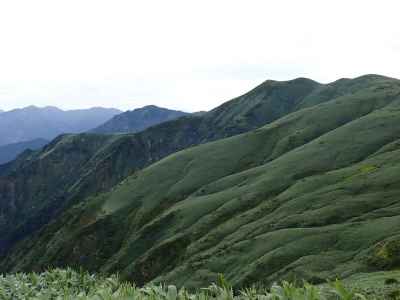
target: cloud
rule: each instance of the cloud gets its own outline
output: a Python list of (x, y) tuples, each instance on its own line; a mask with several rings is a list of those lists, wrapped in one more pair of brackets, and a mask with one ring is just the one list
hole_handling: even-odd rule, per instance
[(0, 52), (0, 108), (8, 108), (29, 105), (55, 105), (65, 108), (87, 107), (95, 105), (112, 106), (128, 109), (149, 103), (190, 110), (209, 109), (246, 91), (266, 79), (286, 80), (301, 76), (324, 82), (332, 81), (340, 77), (352, 77), (368, 73), (377, 73), (400, 78), (399, 43), (400, 25), (396, 14), (400, 8), (398, 1), (318, 1), (314, 0), (250, 1), (195, 1), (187, 0), (153, 1), (92, 0), (80, 1), (29, 0), (5, 1), (0, 3), (0, 34), (2, 41)]

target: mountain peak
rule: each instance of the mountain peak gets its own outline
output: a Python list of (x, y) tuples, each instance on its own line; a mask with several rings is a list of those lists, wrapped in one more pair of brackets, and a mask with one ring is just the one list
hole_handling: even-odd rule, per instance
[[(96, 135), (71, 135), (50, 144), (46, 150), (2, 170), (13, 176), (0, 178), (6, 184), (0, 191), (6, 210), (4, 226), (0, 226), (0, 236), (6, 236), (10, 243), (40, 229), (28, 243), (20, 242), (0, 264), (3, 269), (17, 271), (26, 268), (43, 269), (53, 265), (77, 265), (96, 271), (122, 271), (122, 277), (143, 285), (150, 281), (190, 283), (193, 288), (215, 281), (216, 272), (224, 273), (229, 281), (238, 286), (257, 284), (260, 277), (267, 284), (290, 277), (321, 281), (343, 274), (350, 275), (361, 270), (396, 267), (397, 255), (389, 259), (378, 254), (398, 244), (399, 219), (396, 202), (400, 195), (397, 172), (400, 167), (399, 121), (400, 112), (389, 108), (400, 105), (400, 85), (380, 80), (345, 79), (334, 85), (318, 85), (304, 78), (258, 88), (225, 104), (201, 117), (189, 117), (155, 126), (142, 133), (116, 136)], [(153, 113), (134, 111), (120, 114), (117, 125), (131, 125), (128, 121), (153, 119)], [(71, 209), (53, 212), (47, 208), (68, 207)], [(19, 211), (27, 213), (18, 219)], [(5, 244), (3, 251), (9, 251), (9, 245)], [(34, 228), (30, 220), (38, 220)], [(355, 256), (358, 263), (350, 263)]]
[(91, 132), (98, 133), (132, 133), (141, 131), (149, 127), (187, 115), (189, 114), (184, 112), (159, 107), (155, 105), (149, 105), (139, 108), (119, 114), (114, 117), (109, 121), (95, 129)]
[[(26, 107), (15, 109), (0, 114), (0, 146), (3, 145), (32, 140), (36, 138), (42, 138), (50, 140), (63, 133), (77, 133), (86, 131), (96, 127), (107, 121), (120, 112), (120, 111), (112, 109), (92, 110), (88, 109), (80, 110), (71, 110), (65, 111), (53, 106), (37, 107), (39, 106), (31, 105)], [(10, 126), (14, 129), (10, 132)]]
[(169, 110), (165, 108), (164, 108), (154, 105), (150, 104), (152, 105), (146, 105), (142, 107), (136, 108), (132, 110), (128, 110), (131, 112), (136, 111), (140, 111), (157, 110)]
[(33, 105), (28, 105), (30, 106), (23, 107), (18, 109), (23, 110), (37, 110), (41, 109), (37, 106)]
[(164, 109), (166, 108), (162, 108), (158, 106), (154, 105), (147, 105), (145, 106), (144, 106), (141, 108), (138, 109)]
[(297, 77), (297, 78), (290, 80), (286, 81), (289, 82), (299, 82), (314, 83), (320, 83), (312, 79), (305, 77)]
[(367, 74), (365, 75), (364, 75), (354, 78), (354, 80), (382, 80), (395, 79), (387, 76), (376, 74)]
[(298, 83), (314, 83), (318, 84), (318, 82), (309, 78), (303, 77), (297, 77), (297, 78), (286, 80), (275, 80), (269, 79), (265, 80), (262, 84), (266, 85), (270, 84), (274, 85), (273, 84)]

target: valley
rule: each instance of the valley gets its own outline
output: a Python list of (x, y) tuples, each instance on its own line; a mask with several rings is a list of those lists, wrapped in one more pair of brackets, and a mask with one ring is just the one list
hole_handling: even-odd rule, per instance
[[(132, 281), (139, 285), (164, 282), (191, 288), (205, 287), (216, 280), (221, 272), (236, 289), (254, 284), (269, 285), (277, 281), (300, 278), (316, 284), (369, 272), (396, 270), (399, 262), (398, 252), (400, 223), (398, 213), (400, 157), (400, 80), (375, 75), (368, 75), (353, 79), (344, 79), (325, 85), (304, 79), (282, 82), (267, 81), (250, 92), (200, 116), (187, 116), (155, 126), (135, 134), (115, 135), (86, 134), (60, 136), (40, 151), (21, 156), (15, 161), (0, 168), (0, 189), (3, 235), (2, 243), (3, 257), (0, 267), (3, 272), (40, 271), (50, 267), (81, 267), (92, 272), (110, 274), (118, 272), (123, 279)], [(19, 220), (18, 226), (11, 228), (11, 220)]]

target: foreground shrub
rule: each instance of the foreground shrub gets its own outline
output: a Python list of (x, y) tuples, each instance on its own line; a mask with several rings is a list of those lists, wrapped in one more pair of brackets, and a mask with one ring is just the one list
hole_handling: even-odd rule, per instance
[(362, 295), (354, 293), (347, 289), (338, 281), (330, 284), (328, 288), (322, 288), (305, 283), (303, 287), (297, 287), (290, 283), (275, 284), (269, 289), (261, 290), (253, 288), (246, 289), (234, 293), (233, 289), (221, 276), (217, 283), (193, 293), (183, 288), (179, 289), (175, 286), (151, 285), (139, 288), (132, 284), (120, 281), (117, 275), (107, 278), (90, 274), (84, 271), (76, 272), (70, 269), (57, 269), (39, 274), (34, 273), (26, 274), (21, 273), (13, 275), (0, 276), (0, 300), (39, 299), (59, 299), (65, 300), (69, 299), (86, 300), (126, 299), (161, 300), (206, 300), (210, 299), (223, 300), (303, 300), (336, 299), (346, 300), (359, 299), (366, 299)]

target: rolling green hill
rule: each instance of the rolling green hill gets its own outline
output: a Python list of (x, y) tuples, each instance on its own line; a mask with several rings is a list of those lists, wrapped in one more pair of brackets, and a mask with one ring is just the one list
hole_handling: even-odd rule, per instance
[[(275, 108), (275, 121), (252, 131), (187, 149), (171, 155), (129, 176), (106, 193), (94, 194), (69, 209), (31, 238), (18, 244), (1, 263), (2, 271), (38, 270), (51, 266), (81, 266), (91, 271), (120, 272), (123, 277), (141, 284), (151, 281), (164, 281), (189, 287), (203, 286), (215, 280), (218, 273), (224, 273), (228, 280), (238, 287), (256, 283), (270, 283), (276, 280), (300, 278), (319, 284), (327, 278), (346, 277), (357, 273), (396, 268), (400, 263), (400, 119), (400, 80), (371, 75), (351, 80), (341, 80), (325, 86), (301, 79), (312, 84), (313, 88), (293, 102), (290, 109)], [(245, 110), (254, 98), (236, 99), (198, 119), (189, 118), (205, 125), (208, 118), (223, 108), (224, 114), (213, 118), (214, 129), (230, 120), (236, 127), (222, 126), (224, 130), (209, 133), (208, 137), (220, 137), (243, 129), (241, 118), (247, 116), (251, 124), (244, 128), (257, 127), (255, 122), (262, 111), (259, 106), (250, 113)], [(293, 98), (281, 91), (278, 96), (286, 95), (286, 102)], [(238, 104), (243, 107), (233, 115), (228, 114), (234, 112)]]
[[(50, 221), (67, 207), (99, 192), (106, 191), (132, 173), (170, 154), (194, 145), (248, 131), (270, 122), (292, 111), (299, 109), (304, 103), (313, 102), (316, 98), (327, 99), (324, 93), (325, 89), (330, 90), (331, 86), (324, 86), (307, 79), (297, 79), (292, 81), (284, 82), (267, 81), (248, 93), (229, 102), (207, 113), (185, 117), (158, 125), (136, 134), (117, 135), (83, 134), (59, 136), (41, 151), (32, 153), (25, 153), (15, 161), (0, 167), (0, 256), (8, 250), (15, 242), (37, 230)], [(310, 101), (305, 100), (309, 97)]]

